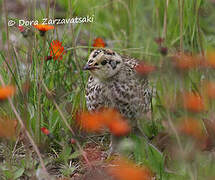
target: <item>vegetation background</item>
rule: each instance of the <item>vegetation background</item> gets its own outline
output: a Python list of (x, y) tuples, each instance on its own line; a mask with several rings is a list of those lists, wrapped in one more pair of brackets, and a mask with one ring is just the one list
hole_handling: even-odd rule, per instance
[[(84, 90), (89, 75), (81, 70), (86, 62), (89, 54), (93, 47), (94, 40), (99, 37), (103, 39), (106, 45), (119, 53), (140, 59), (156, 67), (157, 71), (149, 75), (150, 83), (157, 90), (153, 99), (152, 121), (143, 121), (142, 127), (146, 135), (151, 139), (153, 146), (133, 135), (129, 135), (134, 148), (125, 148), (123, 153), (139, 165), (145, 165), (154, 173), (157, 179), (190, 179), (194, 180), (207, 179), (213, 179), (215, 175), (214, 139), (215, 135), (214, 102), (209, 98), (202, 95), (204, 91), (204, 82), (208, 81), (213, 82), (214, 78), (214, 65), (215, 57), (212, 53), (212, 60), (207, 56), (207, 52), (213, 52), (215, 44), (215, 1), (211, 0), (143, 0), (49, 0), (45, 1), (35, 0), (30, 1), (22, 0), (0, 0), (0, 55), (0, 86), (11, 84), (17, 87), (16, 95), (10, 100), (0, 102), (0, 132), (7, 127), (6, 134), (1, 135), (0, 162), (0, 179), (35, 179), (36, 167), (40, 159), (36, 154), (25, 135), (27, 131), (39, 149), (47, 168), (50, 163), (53, 170), (53, 164), (60, 164), (56, 171), (65, 177), (75, 179), (77, 174), (84, 179), (80, 174), (85, 174), (84, 167), (80, 165), (82, 150), (86, 148), (88, 144), (96, 142), (99, 154), (107, 149), (108, 139), (108, 134), (92, 136), (78, 139), (78, 145), (70, 142), (75, 137), (68, 125), (75, 129), (75, 136), (80, 133), (75, 126), (76, 113), (81, 110), (86, 110)], [(17, 23), (20, 19), (41, 21), (44, 17), (53, 19), (60, 18), (94, 16), (94, 23), (55, 25), (55, 29), (48, 31), (43, 38), (33, 26), (24, 26), (26, 38), (16, 25), (9, 27), (7, 24), (8, 20), (13, 20)], [(50, 56), (50, 43), (56, 39), (62, 42), (66, 52), (60, 61), (46, 59)], [(184, 95), (184, 91), (199, 94), (203, 101), (204, 107), (198, 105), (199, 100), (194, 99), (188, 108), (184, 107), (180, 94)], [(211, 63), (212, 67), (196, 67), (193, 62), (207, 57)], [(14, 131), (13, 122), (19, 117), (27, 129)], [(173, 55), (177, 59), (176, 64), (172, 63)], [(49, 136), (40, 128), (47, 128)], [(193, 118), (184, 124), (182, 120)], [(16, 138), (12, 138), (15, 134)]]

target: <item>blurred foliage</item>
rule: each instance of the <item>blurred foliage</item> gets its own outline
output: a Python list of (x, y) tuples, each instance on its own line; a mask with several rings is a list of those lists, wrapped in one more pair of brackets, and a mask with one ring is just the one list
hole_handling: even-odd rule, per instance
[[(215, 136), (214, 113), (215, 104), (212, 93), (210, 98), (206, 92), (213, 92), (213, 88), (208, 90), (204, 84), (215, 81), (214, 67), (215, 61), (215, 56), (207, 57), (207, 50), (214, 51), (215, 45), (215, 21), (215, 5), (214, 1), (198, 0), (180, 0), (176, 1), (142, 0), (56, 0), (49, 13), (51, 18), (61, 18), (93, 16), (95, 21), (89, 24), (59, 25), (55, 30), (46, 32), (46, 37), (41, 37), (39, 32), (35, 28), (25, 27), (30, 33), (25, 39), (16, 27), (9, 27), (8, 31), (11, 38), (8, 42), (4, 16), (0, 18), (1, 29), (0, 60), (0, 72), (6, 84), (14, 84), (17, 88), (17, 94), (12, 100), (31, 134), (37, 141), (42, 152), (46, 152), (56, 156), (55, 161), (65, 164), (61, 170), (64, 175), (68, 176), (78, 169), (71, 162), (79, 164), (81, 154), (75, 145), (68, 143), (71, 138), (71, 134), (62, 120), (61, 112), (71, 125), (75, 124), (77, 112), (86, 109), (85, 100), (85, 87), (88, 75), (81, 70), (86, 62), (94, 40), (99, 37), (103, 39), (107, 47), (115, 50), (120, 53), (147, 61), (155, 71), (148, 73), (142, 71), (142, 75), (149, 77), (151, 85), (156, 89), (152, 102), (153, 108), (152, 121), (144, 120), (140, 125), (147, 136), (153, 140), (153, 145), (131, 133), (130, 137), (133, 143), (127, 153), (138, 165), (147, 165), (156, 175), (158, 179), (200, 179), (211, 178), (215, 175), (213, 171), (215, 159), (213, 153), (213, 140)], [(20, 164), (16, 161), (18, 157), (13, 154), (15, 146), (13, 141), (0, 148), (3, 152), (2, 157), (10, 157), (0, 162), (4, 166), (0, 166), (0, 177), (4, 174), (5, 179), (17, 179), (24, 174), (30, 176), (36, 164), (28, 155)], [(66, 51), (61, 61), (47, 60), (50, 55), (50, 45), (52, 41), (58, 39)], [(25, 14), (35, 14), (35, 19), (42, 20), (46, 15), (45, 3), (39, 2), (34, 12), (28, 7)], [(0, 118), (7, 115), (14, 120), (14, 116), (8, 102), (3, 101), (0, 105)], [(104, 149), (109, 141), (104, 140), (105, 136), (95, 138)], [(186, 124), (186, 120), (191, 118), (196, 119), (200, 122), (199, 129), (195, 128), (195, 123)], [(52, 133), (53, 138), (40, 133), (40, 127), (45, 127)], [(194, 134), (201, 134), (201, 128), (208, 133), (207, 138), (196, 138)], [(80, 142), (84, 145), (93, 139), (85, 138)], [(14, 18), (14, 12), (9, 9), (8, 18)], [(184, 95), (187, 93), (195, 94), (191, 100)], [(61, 111), (57, 110), (52, 100), (54, 99)], [(44, 90), (43, 83), (48, 87), (49, 93)], [(207, 125), (203, 119), (209, 119), (211, 124)], [(180, 13), (178, 2), (181, 2), (182, 10)], [(197, 104), (203, 104), (203, 108), (199, 108)], [(162, 154), (158, 148), (164, 149)], [(184, 54), (178, 55), (181, 50)], [(183, 49), (179, 46), (181, 41)], [(9, 53), (7, 50), (9, 41)], [(199, 112), (193, 112), (196, 108)], [(165, 13), (167, 19), (165, 24)], [(168, 1), (168, 8), (165, 6)], [(179, 19), (182, 14), (183, 19)]]

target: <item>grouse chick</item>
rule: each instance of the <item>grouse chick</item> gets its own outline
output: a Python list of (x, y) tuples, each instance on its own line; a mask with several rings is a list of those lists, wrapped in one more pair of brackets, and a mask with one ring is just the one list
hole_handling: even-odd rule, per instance
[(90, 74), (87, 85), (86, 90), (86, 101), (87, 107), (89, 111), (96, 111), (102, 108), (113, 108), (117, 110), (122, 114), (124, 118), (128, 120), (131, 127), (138, 127), (137, 119), (138, 121), (146, 112), (150, 111), (151, 106), (152, 90), (148, 83), (148, 79), (139, 76), (135, 70), (135, 66), (137, 66), (140, 62), (139, 60), (132, 58), (122, 56), (115, 52), (109, 49), (95, 49), (90, 55), (87, 63), (84, 67), (84, 70), (89, 70)]

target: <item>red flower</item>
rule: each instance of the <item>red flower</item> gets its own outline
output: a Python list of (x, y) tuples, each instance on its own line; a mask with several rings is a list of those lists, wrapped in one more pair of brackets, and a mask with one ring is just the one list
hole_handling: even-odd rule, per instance
[(49, 49), (50, 49), (50, 54), (49, 58), (50, 56), (52, 57), (56, 60), (58, 59), (62, 60), (62, 58), (65, 53), (64, 47), (62, 46), (62, 42), (58, 41), (59, 40), (55, 40), (51, 42), (51, 45)]
[(159, 46), (164, 42), (164, 38), (158, 37), (159, 38), (155, 38), (154, 40)]
[(94, 47), (98, 47), (98, 48), (102, 47), (102, 48), (106, 47), (106, 44), (102, 38), (97, 38), (92, 41), (94, 41), (93, 46)]
[(18, 28), (21, 33), (25, 31), (24, 26), (18, 26)]
[(50, 133), (48, 129), (44, 127), (42, 127), (41, 130), (45, 135), (49, 135)]
[(156, 69), (156, 67), (152, 65), (149, 65), (144, 62), (142, 62), (136, 66), (135, 67), (134, 69), (136, 70), (138, 74), (143, 75), (147, 75), (155, 71)]

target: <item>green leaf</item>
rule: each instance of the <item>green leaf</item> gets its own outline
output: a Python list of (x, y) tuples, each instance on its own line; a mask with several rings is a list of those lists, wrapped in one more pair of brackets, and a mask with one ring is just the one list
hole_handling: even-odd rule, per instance
[(6, 32), (4, 31), (2, 31), (2, 43), (5, 44), (7, 39)]
[(76, 169), (75, 167), (68, 167), (70, 168), (65, 168), (61, 170), (61, 171), (64, 176), (68, 176), (72, 174)]
[(72, 159), (75, 159), (79, 157), (81, 155), (80, 151), (76, 151), (70, 155), (71, 160)]
[(70, 157), (70, 153), (71, 155), (72, 148), (68, 146), (67, 146), (65, 147), (64, 148), (62, 152), (61, 152), (59, 156), (60, 160), (65, 161), (67, 161)]
[(14, 174), (14, 179), (16, 179), (22, 176), (25, 170), (24, 168), (21, 168), (17, 170)]

